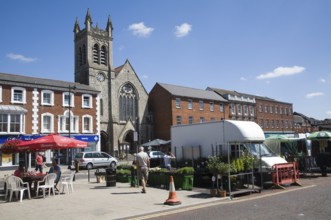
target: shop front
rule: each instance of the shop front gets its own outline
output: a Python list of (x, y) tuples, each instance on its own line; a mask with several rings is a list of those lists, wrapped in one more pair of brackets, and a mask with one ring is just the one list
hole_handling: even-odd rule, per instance
[[(71, 138), (87, 142), (88, 143), (88, 147), (84, 149), (79, 149), (57, 150), (48, 150), (43, 153), (45, 160), (44, 162), (47, 164), (50, 163), (53, 158), (58, 160), (59, 164), (71, 164), (71, 160), (77, 152), (83, 151), (94, 151), (100, 150), (99, 143), (99, 135), (92, 134), (90, 135), (82, 135), (76, 134), (78, 135), (71, 135)], [(0, 152), (0, 170), (9, 170), (16, 169), (20, 161), (25, 162), (29, 161), (29, 168), (34, 167), (35, 165), (35, 153), (26, 152), (24, 153), (5, 154)], [(8, 140), (19, 139), (23, 141), (27, 141), (39, 138), (44, 135), (37, 135), (4, 135), (0, 136), (0, 147)], [(67, 135), (62, 135), (65, 136)]]

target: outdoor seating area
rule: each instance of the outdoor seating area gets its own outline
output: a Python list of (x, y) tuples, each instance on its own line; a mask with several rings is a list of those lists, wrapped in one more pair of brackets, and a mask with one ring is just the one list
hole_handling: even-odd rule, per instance
[[(52, 164), (46, 174), (43, 170), (43, 164), (42, 152), (49, 150), (55, 150), (79, 148), (87, 148), (87, 142), (82, 141), (56, 134), (50, 134), (48, 135), (42, 136), (32, 140), (24, 141), (18, 138), (9, 139), (1, 146), (0, 150), (2, 154), (9, 154), (26, 153), (25, 161), (20, 161), (17, 170), (13, 171), (0, 179), (0, 193), (5, 199), (9, 198), (8, 202), (12, 201), (13, 194), (15, 193), (17, 199), (20, 194), (20, 203), (25, 198), (27, 193), (28, 198), (39, 198), (41, 194), (43, 198), (49, 197), (56, 194), (60, 194), (60, 189), (64, 193), (69, 194), (73, 192), (73, 180), (76, 172), (72, 172), (63, 174), (60, 167), (58, 166), (56, 158), (52, 158)], [(31, 157), (31, 153), (36, 153), (36, 168), (31, 168)]]
[(8, 202), (12, 202), (17, 201), (21, 202), (26, 199), (34, 199), (45, 198), (61, 194), (67, 195), (73, 193), (74, 189), (73, 182), (75, 174), (74, 171), (62, 174), (59, 182), (57, 184), (55, 181), (58, 176), (54, 173), (45, 174), (41, 173), (37, 173), (33, 171), (29, 171), (24, 174), (22, 178), (12, 175), (8, 174), (0, 178), (0, 198)]

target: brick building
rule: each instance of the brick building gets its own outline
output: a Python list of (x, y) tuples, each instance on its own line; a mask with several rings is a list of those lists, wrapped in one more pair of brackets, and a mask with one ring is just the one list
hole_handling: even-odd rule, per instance
[(229, 101), (230, 109), (231, 109), (230, 113), (229, 118), (235, 120), (245, 120), (254, 121), (261, 126), (267, 136), (271, 134), (277, 133), (281, 133), (292, 134), (295, 132), (294, 126), (293, 109), (293, 104), (279, 101), (271, 98), (247, 94), (235, 91), (231, 91), (222, 89), (212, 88), (208, 87), (207, 89), (215, 92), (223, 97)]
[[(99, 91), (86, 85), (62, 81), (52, 80), (2, 73), (0, 73), (0, 145), (10, 138), (19, 138), (25, 140), (32, 139), (44, 135), (55, 133), (76, 138), (88, 142), (88, 148), (95, 150), (100, 150), (99, 139), (99, 132), (100, 128), (99, 121)], [(1, 166), (8, 166), (18, 164), (20, 155), (16, 154), (11, 158), (5, 158), (1, 157)], [(62, 162), (66, 163), (70, 155), (65, 152), (59, 152), (63, 155)], [(52, 155), (48, 155), (47, 160), (49, 161)]]
[(199, 123), (219, 120), (226, 119), (229, 114), (229, 110), (228, 101), (223, 98), (212, 91), (203, 90), (179, 86), (160, 83), (157, 83), (152, 89), (149, 95), (149, 109), (153, 114), (154, 138), (158, 138), (168, 140), (170, 139), (170, 128), (172, 125), (187, 124)]

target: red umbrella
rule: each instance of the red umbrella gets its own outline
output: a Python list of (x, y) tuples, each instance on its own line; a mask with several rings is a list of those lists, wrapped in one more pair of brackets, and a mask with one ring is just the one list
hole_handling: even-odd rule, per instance
[(51, 149), (52, 150), (58, 150), (72, 148), (86, 148), (88, 143), (86, 142), (67, 137), (62, 136), (57, 134), (52, 134), (45, 136), (29, 141), (20, 142), (17, 146), (20, 150), (21, 151), (43, 151)]

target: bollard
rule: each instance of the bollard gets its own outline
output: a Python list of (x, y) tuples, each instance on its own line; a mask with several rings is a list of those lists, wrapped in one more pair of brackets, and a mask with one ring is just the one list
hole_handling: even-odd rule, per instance
[(88, 169), (88, 182), (90, 182), (90, 169)]
[(138, 181), (137, 176), (135, 169), (135, 166), (131, 166), (131, 181), (130, 186), (132, 187), (136, 187), (137, 185), (137, 179)]
[(75, 170), (77, 174), (79, 171), (79, 164), (78, 160), (75, 160)]

